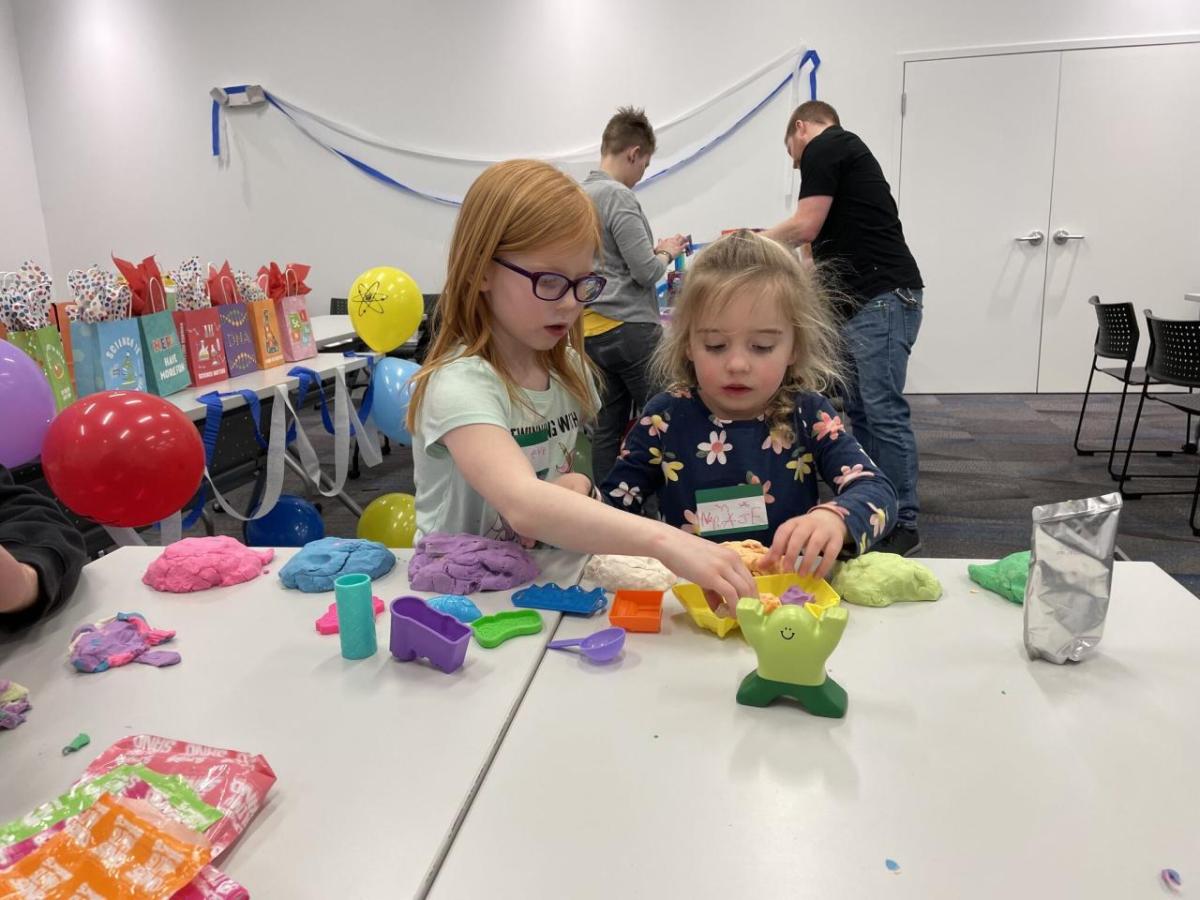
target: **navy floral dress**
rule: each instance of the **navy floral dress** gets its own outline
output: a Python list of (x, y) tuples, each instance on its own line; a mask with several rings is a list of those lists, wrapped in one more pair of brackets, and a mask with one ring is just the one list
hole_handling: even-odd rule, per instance
[[(897, 496), (891, 483), (850, 434), (826, 398), (816, 394), (798, 394), (792, 421), (793, 439), (772, 429), (764, 417), (734, 421), (719, 419), (706, 406), (695, 389), (678, 389), (652, 397), (626, 438), (618, 460), (601, 489), (604, 501), (615, 507), (640, 514), (648, 497), (658, 495), (660, 516), (669, 524), (714, 540), (755, 539), (769, 546), (779, 525), (819, 505), (840, 514), (854, 540), (849, 552), (865, 553), (874, 542), (890, 531), (897, 513)], [(766, 515), (766, 525), (757, 531), (732, 534), (705, 534), (698, 512), (697, 492), (741, 485), (761, 486)], [(817, 485), (818, 476), (831, 488), (836, 498), (821, 505)]]

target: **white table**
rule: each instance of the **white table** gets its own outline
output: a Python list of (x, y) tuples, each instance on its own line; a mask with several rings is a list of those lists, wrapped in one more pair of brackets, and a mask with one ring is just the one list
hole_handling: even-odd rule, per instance
[[(310, 321), (316, 345), (320, 349), (354, 339), (356, 335), (349, 315), (321, 315), (311, 317)], [(418, 334), (414, 333), (399, 349), (411, 350), (416, 348), (419, 338)], [(422, 318), (422, 326), (426, 319)]]
[[(1186, 879), (1200, 857), (1200, 718), (1196, 714), (1200, 685), (1200, 602), (1151, 563), (1117, 563), (1112, 609), (1099, 655), (1073, 667), (1029, 661), (1022, 646), (1022, 610), (968, 582), (965, 560), (924, 561), (941, 577), (947, 594), (936, 604), (902, 604), (879, 610), (850, 607), (850, 627), (829, 664), (850, 697), (845, 720), (816, 719), (784, 700), (763, 710), (738, 706), (733, 698), (740, 678), (756, 665), (752, 650), (737, 636), (723, 641), (697, 630), (668, 596), (662, 634), (629, 635), (623, 660), (602, 668), (565, 653), (547, 653), (433, 887), (433, 898), (485, 897), (872, 898), (1130, 898), (1162, 896), (1159, 871), (1174, 866)], [(599, 623), (565, 618), (556, 637), (589, 634)], [(899, 862), (901, 874), (888, 873), (886, 858)]]
[[(386, 611), (378, 618), (379, 654), (362, 662), (343, 661), (336, 636), (318, 636), (313, 624), (333, 599), (332, 593), (312, 595), (281, 589), (276, 572), (291, 550), (281, 550), (267, 575), (245, 585), (188, 595), (158, 594), (140, 584), (140, 576), (159, 550), (127, 547), (86, 567), (78, 593), (61, 613), (17, 639), (0, 637), (0, 673), (30, 688), (33, 707), (24, 726), (0, 734), (0, 821), (7, 821), (64, 791), (95, 755), (122, 736), (145, 732), (264, 754), (279, 777), (268, 804), (233, 849), (215, 863), (259, 897), (403, 897), (415, 895), (434, 870), (553, 632), (559, 615), (545, 612), (546, 630), (485, 651), (472, 641), (464, 668), (448, 676), (422, 662), (398, 663), (388, 653), (389, 620)], [(180, 665), (162, 670), (136, 664), (99, 674), (76, 674), (65, 661), (73, 628), (119, 611), (141, 611), (152, 625), (179, 631), (171, 646), (184, 657)], [(581, 558), (553, 551), (539, 557), (545, 579), (574, 584), (581, 570)], [(386, 601), (407, 591), (407, 550), (375, 592)], [(511, 608), (508, 592), (473, 597), (484, 612)], [(87, 750), (64, 758), (59, 750), (81, 730), (93, 739)]]
[(356, 334), (351, 322), (349, 315), (319, 315), (310, 317), (313, 336), (318, 349), (322, 349), (326, 346), (352, 340)]
[[(345, 366), (347, 374), (366, 365), (366, 359), (359, 357), (347, 358), (338, 353), (318, 353), (315, 357), (295, 362), (286, 362), (282, 365), (197, 387), (193, 387), (164, 398), (175, 405), (191, 419), (197, 421), (205, 417), (208, 408), (197, 400), (199, 396), (215, 391), (224, 393), (247, 389), (253, 390), (260, 399), (271, 395), (278, 384), (286, 384), (290, 390), (298, 385), (299, 379), (286, 374), (295, 366), (301, 366), (311, 369), (323, 378), (332, 376), (338, 366)], [(240, 396), (224, 399), (223, 405), (226, 410), (237, 408), (246, 404)]]

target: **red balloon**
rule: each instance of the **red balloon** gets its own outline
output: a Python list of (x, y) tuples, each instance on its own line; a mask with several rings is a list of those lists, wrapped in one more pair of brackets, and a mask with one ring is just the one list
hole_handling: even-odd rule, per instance
[(142, 392), (108, 391), (85, 396), (61, 412), (50, 425), (42, 449), (41, 460), (47, 482), (63, 503), (77, 514), (103, 524), (124, 527), (141, 527), (153, 524), (180, 510), (197, 491), (205, 466), (204, 449), (196, 426), (176, 407), (159, 397)]

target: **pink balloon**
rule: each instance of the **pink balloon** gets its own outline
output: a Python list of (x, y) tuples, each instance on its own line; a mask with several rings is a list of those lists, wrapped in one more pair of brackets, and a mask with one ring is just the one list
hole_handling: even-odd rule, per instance
[(52, 389), (45, 375), (37, 363), (23, 351), (5, 340), (0, 340), (0, 419), (4, 420), (0, 428), (0, 465), (11, 468), (25, 463), (39, 456), (44, 437), (55, 414), (55, 404)]

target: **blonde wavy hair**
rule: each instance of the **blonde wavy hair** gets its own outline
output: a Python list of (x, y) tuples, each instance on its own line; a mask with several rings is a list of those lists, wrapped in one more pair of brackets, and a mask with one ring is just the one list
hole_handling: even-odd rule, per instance
[[(564, 246), (590, 248), (594, 254), (601, 250), (600, 224), (591, 199), (575, 180), (542, 161), (518, 159), (497, 163), (485, 170), (468, 190), (456, 222), (449, 253), (446, 283), (438, 301), (439, 328), (423, 366), (413, 377), (406, 427), (414, 433), (430, 377), (459, 356), (478, 356), (487, 361), (500, 376), (513, 402), (529, 406), (491, 339), (494, 323), (491, 307), (481, 288), (488, 267), (496, 255)], [(598, 412), (590, 389), (591, 365), (583, 350), (583, 327), (580, 315), (565, 338), (548, 351), (538, 352), (538, 360), (567, 390), (589, 420)], [(568, 348), (576, 350), (576, 362), (572, 364)]]
[(673, 312), (671, 325), (656, 352), (652, 366), (657, 381), (674, 389), (696, 386), (696, 371), (688, 355), (690, 335), (704, 320), (716, 314), (736, 295), (748, 290), (776, 300), (793, 329), (795, 362), (790, 366), (782, 384), (770, 400), (766, 413), (772, 432), (794, 441), (791, 423), (797, 395), (804, 392), (828, 393), (837, 389), (844, 381), (840, 363), (840, 346), (830, 300), (816, 273), (806, 268), (792, 251), (768, 238), (746, 229), (722, 237), (702, 250), (686, 272), (683, 289)]

